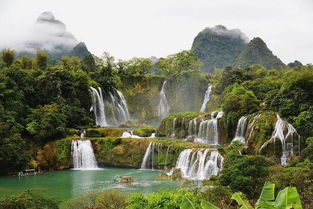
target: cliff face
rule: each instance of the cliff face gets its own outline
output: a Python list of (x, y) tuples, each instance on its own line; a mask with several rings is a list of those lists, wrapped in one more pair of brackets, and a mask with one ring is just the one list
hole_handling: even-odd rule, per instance
[[(150, 77), (132, 77), (122, 78), (123, 88), (121, 89), (126, 99), (131, 117), (136, 119), (140, 122), (154, 123), (158, 123), (158, 107), (160, 99), (159, 93), (160, 93), (165, 78), (157, 76), (152, 76)], [(201, 106), (206, 89), (208, 85), (208, 79), (200, 75), (195, 76), (190, 78), (178, 80), (168, 80), (168, 81), (164, 90), (170, 109), (170, 113), (192, 111), (199, 111)]]

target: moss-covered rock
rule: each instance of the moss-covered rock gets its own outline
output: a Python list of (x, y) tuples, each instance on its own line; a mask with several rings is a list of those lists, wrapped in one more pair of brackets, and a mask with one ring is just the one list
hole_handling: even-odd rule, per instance
[(155, 142), (154, 151), (154, 164), (153, 162), (155, 168), (161, 168), (174, 167), (176, 163), (178, 157), (181, 151), (185, 149), (190, 148), (210, 147), (209, 145), (186, 142), (178, 140), (166, 139), (167, 138), (157, 139), (145, 138), (141, 139), (125, 138), (114, 138), (109, 137), (105, 138), (97, 138), (91, 139), (94, 147), (94, 150), (98, 163), (103, 164), (104, 166), (127, 167), (140, 168), (145, 152), (150, 142)]
[(122, 133), (127, 130), (126, 129), (116, 128), (88, 128), (86, 131), (86, 137), (118, 137), (122, 136)]
[(156, 131), (156, 129), (148, 126), (140, 126), (140, 127), (135, 130), (134, 130), (133, 134), (143, 137), (148, 137), (152, 135), (152, 133), (155, 133)]

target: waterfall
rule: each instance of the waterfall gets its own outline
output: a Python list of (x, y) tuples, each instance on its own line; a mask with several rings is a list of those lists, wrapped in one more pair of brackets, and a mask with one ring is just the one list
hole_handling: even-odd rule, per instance
[(72, 148), (72, 155), (73, 159), (74, 169), (94, 169), (98, 168), (97, 164), (93, 150), (90, 140), (73, 140), (71, 150)]
[(211, 84), (207, 89), (204, 96), (203, 102), (201, 107), (200, 112), (205, 112), (207, 103), (209, 102), (212, 88)]
[(90, 109), (90, 111), (93, 111), (95, 116), (96, 125), (102, 127), (104, 127), (108, 125), (106, 120), (105, 111), (104, 102), (102, 94), (102, 91), (100, 87), (98, 87), (98, 90), (92, 87), (90, 87), (90, 91), (92, 96), (92, 105)]
[(211, 115), (211, 119), (209, 120), (205, 120), (201, 121), (199, 126), (198, 135), (195, 139), (195, 142), (202, 143), (206, 143), (212, 145), (218, 145), (219, 141), (218, 122), (218, 120), (217, 119), (222, 117), (224, 113), (221, 111), (217, 112), (213, 112)]
[[(115, 91), (117, 92), (117, 96), (115, 93), (114, 96), (111, 92), (109, 93), (111, 100), (111, 104), (113, 108), (111, 109), (112, 113), (112, 121), (116, 124), (122, 124), (126, 122), (130, 119), (130, 116), (125, 98), (123, 94), (120, 91), (116, 90)], [(114, 109), (118, 110), (117, 111), (117, 113), (114, 112)]]
[(145, 152), (145, 153), (142, 164), (141, 165), (141, 169), (151, 169), (149, 168), (153, 169), (154, 155), (154, 148), (155, 144), (154, 142), (150, 142), (150, 143)]
[(162, 119), (168, 115), (169, 111), (169, 105), (164, 91), (167, 81), (164, 81), (160, 92), (159, 94), (160, 98), (158, 109), (158, 115), (159, 119)]
[[(287, 163), (287, 158), (293, 155), (293, 142), (295, 134), (298, 138), (300, 137), (296, 130), (292, 125), (287, 122), (282, 120), (279, 116), (280, 115), (276, 115), (277, 117), (277, 121), (275, 125), (275, 128), (272, 134), (271, 140), (279, 139), (281, 141), (282, 147), (281, 165), (286, 165)], [(284, 134), (284, 130), (288, 129), (286, 130), (288, 130), (287, 134)], [(291, 139), (291, 142), (287, 143), (287, 139)]]
[(247, 125), (247, 116), (244, 116), (240, 118), (237, 125), (235, 137), (234, 137), (233, 141), (239, 141), (244, 144), (245, 142), (245, 136)]
[(172, 133), (170, 137), (173, 138), (175, 138), (175, 130), (176, 122), (177, 118), (173, 118), (172, 131)]
[(213, 175), (218, 175), (219, 171), (221, 170), (224, 158), (215, 150), (206, 149), (202, 150), (184, 149), (180, 154), (176, 163), (176, 165), (175, 169), (180, 169), (182, 178), (184, 178), (192, 180), (201, 180), (208, 179)]
[(197, 120), (195, 119), (193, 119), (189, 121), (188, 126), (188, 137), (196, 136), (197, 134)]
[[(111, 92), (109, 92), (110, 102), (109, 101), (105, 101), (102, 95), (102, 91), (100, 87), (98, 87), (98, 91), (96, 88), (90, 87), (90, 89), (92, 97), (92, 105), (89, 111), (93, 111), (95, 116), (96, 125), (102, 127), (108, 126), (109, 124), (112, 125), (117, 125), (122, 124), (126, 122), (130, 119), (130, 115), (128, 110), (126, 101), (124, 96), (120, 91), (116, 90), (113, 90), (117, 93)], [(109, 108), (104, 106), (106, 104), (110, 104)], [(113, 117), (106, 118), (106, 116), (112, 116)], [(105, 112), (107, 111), (105, 110), (110, 111), (110, 112)]]

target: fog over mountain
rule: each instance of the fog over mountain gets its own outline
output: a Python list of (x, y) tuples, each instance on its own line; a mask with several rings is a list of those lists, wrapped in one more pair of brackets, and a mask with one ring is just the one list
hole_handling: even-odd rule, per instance
[(30, 27), (21, 32), (22, 35), (10, 40), (8, 43), (0, 46), (2, 48), (11, 48), (15, 50), (18, 55), (32, 55), (36, 54), (37, 50), (41, 50), (46, 51), (49, 55), (51, 59), (58, 59), (62, 56), (66, 55), (77, 56), (82, 58), (89, 54), (87, 47), (84, 43), (79, 43), (75, 37), (67, 29), (65, 24), (59, 20), (50, 12), (46, 11), (39, 15), (35, 23)]

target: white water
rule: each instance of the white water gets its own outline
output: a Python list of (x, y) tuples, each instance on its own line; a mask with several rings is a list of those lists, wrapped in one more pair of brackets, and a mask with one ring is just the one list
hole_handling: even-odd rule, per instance
[(175, 138), (175, 132), (176, 122), (177, 118), (173, 118), (172, 131), (172, 133), (170, 137), (173, 138)]
[(166, 95), (164, 91), (167, 81), (164, 81), (160, 92), (159, 95), (160, 99), (158, 109), (158, 116), (160, 120), (167, 116), (169, 112), (170, 108), (167, 100)]
[(245, 142), (245, 135), (247, 127), (247, 116), (245, 116), (241, 117), (238, 121), (237, 127), (236, 129), (236, 133), (234, 138), (233, 141), (239, 141), (244, 144)]
[[(186, 149), (180, 153), (179, 157), (177, 161), (175, 169), (180, 169), (182, 178), (184, 178), (192, 180), (201, 180), (208, 179), (213, 175), (218, 175), (219, 172), (222, 168), (223, 161), (224, 159), (217, 151), (213, 151), (209, 149), (195, 150), (190, 149)], [(167, 175), (171, 175), (172, 171)]]
[(202, 143), (206, 143), (212, 145), (218, 145), (219, 143), (218, 121), (217, 119), (222, 117), (224, 113), (221, 111), (217, 112), (213, 112), (211, 115), (211, 119), (209, 120), (201, 121), (199, 126), (198, 135), (195, 139), (195, 142)]
[(92, 111), (94, 112), (96, 125), (102, 127), (108, 126), (108, 124), (106, 120), (105, 111), (104, 102), (102, 94), (102, 91), (100, 87), (98, 87), (98, 90), (92, 87), (90, 87), (90, 91), (92, 96), (92, 105), (90, 109), (90, 111)]
[(123, 132), (122, 136), (119, 138), (138, 138), (136, 139), (145, 138), (155, 138), (156, 136), (156, 134), (154, 133), (150, 134), (152, 135), (148, 137), (143, 137), (136, 135), (133, 134), (133, 131), (128, 132), (130, 131), (126, 131), (124, 132)]
[(141, 169), (153, 169), (154, 155), (154, 148), (155, 144), (154, 142), (150, 142), (149, 145), (146, 150), (145, 153), (142, 164), (141, 165)]
[(200, 112), (205, 112), (207, 103), (209, 102), (212, 88), (211, 84), (207, 89), (205, 93), (202, 105), (200, 109)]
[(72, 155), (73, 159), (74, 169), (83, 169), (81, 170), (87, 169), (85, 170), (92, 169), (96, 169), (98, 168), (97, 164), (93, 150), (90, 140), (73, 140), (72, 143)]
[[(283, 121), (277, 114), (277, 120), (274, 131), (273, 131), (272, 135), (271, 140), (278, 139), (281, 141), (282, 147), (281, 165), (286, 165), (287, 163), (287, 158), (293, 155), (293, 144), (294, 136), (298, 137), (299, 138), (300, 137), (296, 130), (292, 125), (285, 121)], [(284, 130), (288, 129), (286, 130), (288, 130), (287, 134), (284, 134)], [(287, 143), (287, 139), (291, 139), (291, 142)]]
[(195, 119), (193, 119), (189, 121), (188, 126), (188, 137), (196, 136), (197, 134), (197, 120)]
[[(109, 93), (110, 99), (110, 103), (109, 101), (105, 101), (103, 97), (101, 88), (99, 87), (98, 86), (98, 90), (92, 87), (90, 87), (90, 89), (92, 97), (92, 105), (89, 111), (93, 111), (95, 116), (95, 121), (97, 126), (103, 127), (111, 125), (113, 126), (115, 125), (119, 125), (125, 123), (130, 120), (130, 115), (128, 110), (127, 105), (125, 98), (121, 92), (117, 90), (115, 90), (115, 94), (111, 92)], [(107, 117), (109, 114), (110, 116), (110, 111), (111, 113), (111, 117)], [(105, 104), (110, 104), (110, 105), (106, 107)]]

